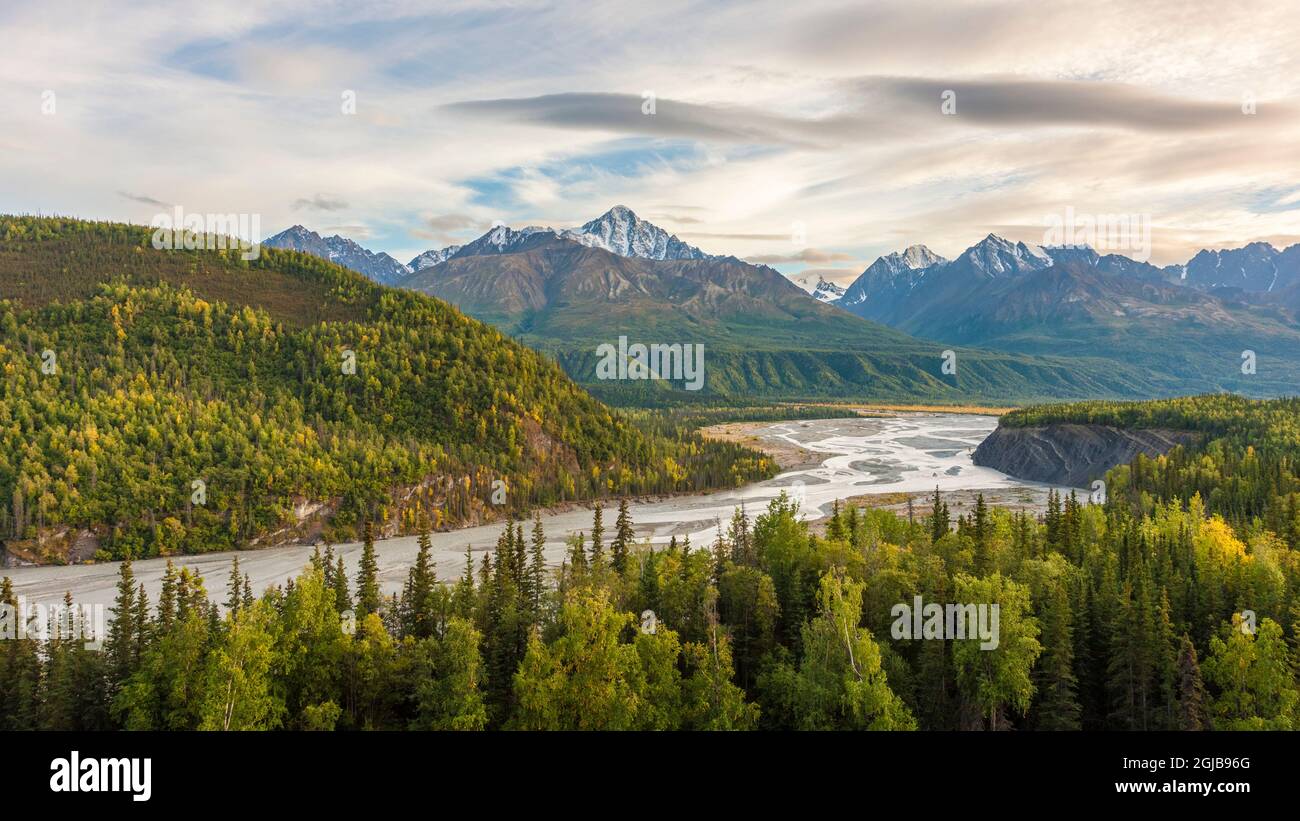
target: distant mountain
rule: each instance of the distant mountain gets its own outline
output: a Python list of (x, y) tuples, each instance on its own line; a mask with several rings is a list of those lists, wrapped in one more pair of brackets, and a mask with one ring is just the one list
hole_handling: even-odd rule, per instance
[(534, 242), (548, 242), (557, 238), (560, 234), (554, 229), (538, 226), (530, 226), (516, 230), (504, 225), (496, 225), (478, 238), (459, 247), (458, 251), (449, 257), (469, 257), (496, 254), (511, 253), (524, 249), (525, 243)]
[(587, 247), (599, 248), (623, 257), (656, 260), (706, 259), (711, 256), (685, 243), (663, 229), (640, 218), (626, 206), (618, 205), (577, 229), (558, 229), (540, 226), (531, 226), (516, 230), (503, 225), (495, 225), (479, 238), (467, 244), (426, 252), (413, 259), (409, 267), (413, 271), (439, 263), (453, 256), (474, 256), (488, 254), (512, 253), (524, 249), (524, 244), (538, 236), (571, 240)]
[(426, 251), (413, 258), (406, 266), (412, 272), (438, 264), (453, 256), (461, 249), (461, 245), (451, 245), (443, 248)]
[(861, 321), (819, 303), (773, 268), (747, 264), (733, 257), (672, 260), (653, 260), (623, 256), (545, 231), (498, 227), (442, 264), (413, 273), (403, 285), (441, 297), (476, 316), (506, 325), (511, 332), (527, 332), (559, 338), (593, 339), (626, 333), (661, 333), (666, 326), (678, 326), (682, 342), (747, 341), (751, 326), (766, 323), (808, 341), (855, 340), (872, 331), (882, 340), (907, 341), (905, 335)]
[[(1240, 354), (1245, 350), (1282, 352), (1300, 350), (1300, 328), (1293, 320), (1296, 292), (1280, 290), (1266, 307), (1242, 305), (1240, 288), (1193, 288), (1164, 270), (1118, 255), (1099, 255), (1090, 247), (1040, 248), (990, 235), (952, 260), (918, 269), (899, 263), (900, 254), (883, 257), (863, 272), (836, 305), (861, 316), (926, 339), (1038, 355), (1101, 357), (1120, 364), (1137, 362), (1175, 377), (1183, 391), (1236, 390), (1263, 395), (1286, 392), (1287, 380), (1300, 379), (1300, 364), (1294, 356), (1273, 355), (1268, 369), (1243, 375)], [(1189, 266), (1204, 285), (1205, 261), (1215, 252), (1201, 252)], [(1228, 255), (1225, 259), (1254, 265), (1267, 255)], [(1233, 277), (1240, 278), (1241, 265), (1231, 269)], [(1258, 286), (1260, 276), (1245, 278)]]
[(923, 245), (913, 245), (901, 252), (896, 252), (879, 258), (860, 275), (845, 291), (839, 305), (847, 309), (870, 300), (877, 301), (895, 302), (903, 298), (910, 291), (929, 268), (947, 261)]
[(1248, 293), (1271, 293), (1281, 291), (1300, 282), (1300, 243), (1281, 251), (1264, 242), (1254, 242), (1241, 248), (1221, 250), (1201, 250), (1185, 265), (1167, 267), (1166, 273), (1183, 284), (1202, 290), (1212, 290), (1236, 288)]
[(811, 277), (794, 275), (789, 279), (814, 298), (824, 303), (832, 303), (843, 297), (845, 292), (844, 287), (818, 276), (815, 281)]
[(389, 285), (397, 283), (410, 274), (410, 269), (386, 253), (369, 251), (352, 240), (336, 235), (325, 238), (301, 225), (295, 225), (264, 241), (262, 245), (267, 247), (304, 252), (325, 259), (362, 274), (379, 283)]
[(688, 245), (658, 226), (643, 220), (625, 206), (617, 205), (598, 218), (585, 224), (577, 232), (567, 231), (563, 234), (591, 247), (597, 247), (625, 257), (659, 260), (705, 259), (709, 256), (696, 247)]
[(942, 373), (943, 346), (917, 339), (820, 302), (774, 269), (727, 257), (673, 260), (653, 260), (621, 256), (547, 231), (498, 227), (438, 265), (415, 272), (403, 285), (437, 296), (556, 358), (571, 376), (602, 396), (618, 402), (625, 386), (601, 381), (596, 370), (596, 347), (626, 337), (631, 344), (703, 344), (707, 350), (709, 394), (727, 397), (880, 397), (957, 400), (1116, 395), (1163, 394), (1172, 390), (1164, 377), (1133, 366), (1037, 358), (961, 348), (959, 376)]
[(1054, 261), (1041, 247), (1019, 242), (1014, 243), (990, 233), (985, 239), (967, 249), (948, 266), (960, 271), (973, 273), (989, 278), (1018, 275), (1030, 271), (1040, 270), (1051, 265)]

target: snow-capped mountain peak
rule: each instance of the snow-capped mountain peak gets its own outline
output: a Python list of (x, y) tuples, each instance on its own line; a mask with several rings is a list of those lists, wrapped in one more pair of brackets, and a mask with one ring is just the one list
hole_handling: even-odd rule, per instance
[(1040, 247), (1020, 242), (1015, 243), (991, 233), (987, 237), (964, 251), (957, 261), (964, 263), (976, 272), (992, 277), (1013, 274), (1050, 267), (1053, 263), (1052, 258)]
[(895, 252), (881, 257), (877, 262), (883, 262), (891, 271), (914, 270), (920, 270), (945, 261), (943, 257), (933, 252), (924, 245), (920, 244), (915, 244), (900, 252)]
[(882, 291), (911, 290), (930, 268), (947, 263), (946, 259), (919, 243), (900, 251), (881, 256), (874, 262), (846, 289), (842, 299), (843, 305), (855, 305), (866, 301)]
[(811, 276), (801, 276), (797, 274), (790, 276), (791, 281), (815, 298), (822, 302), (829, 303), (839, 299), (845, 294), (845, 288), (818, 275), (814, 282)]
[(590, 247), (599, 248), (621, 256), (657, 260), (707, 259), (711, 257), (650, 222), (641, 219), (627, 206), (617, 205), (597, 218), (576, 229), (557, 229), (548, 227), (532, 226), (517, 230), (504, 225), (496, 225), (478, 239), (466, 244), (450, 255), (469, 256), (487, 253), (509, 253), (518, 249), (522, 243), (539, 234), (544, 233)]
[(661, 260), (692, 259), (702, 259), (708, 256), (698, 249), (683, 242), (663, 229), (649, 222), (642, 220), (630, 209), (622, 205), (616, 205), (598, 218), (583, 225), (580, 229), (565, 231), (563, 235), (593, 247), (599, 247), (622, 256)]
[(410, 269), (386, 253), (370, 251), (352, 240), (338, 234), (325, 238), (301, 225), (295, 225), (262, 242), (264, 246), (308, 253), (333, 262), (362, 274), (382, 284), (394, 284), (410, 274)]
[(426, 251), (413, 258), (408, 264), (408, 268), (415, 272), (439, 264), (453, 256), (461, 249), (462, 245), (450, 245), (443, 248)]

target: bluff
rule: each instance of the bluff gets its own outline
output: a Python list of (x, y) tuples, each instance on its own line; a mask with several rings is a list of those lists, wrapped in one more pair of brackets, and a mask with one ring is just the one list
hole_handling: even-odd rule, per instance
[(1127, 430), (1111, 426), (1091, 424), (1054, 423), (1040, 426), (1010, 427), (1001, 425), (976, 448), (973, 458), (975, 465), (990, 467), (1019, 478), (1076, 487), (1087, 487), (1092, 480), (1100, 478), (1112, 467), (1129, 462), (1139, 453), (1149, 456), (1163, 455), (1179, 445), (1191, 445), (1199, 436), (1193, 432), (1156, 428)]

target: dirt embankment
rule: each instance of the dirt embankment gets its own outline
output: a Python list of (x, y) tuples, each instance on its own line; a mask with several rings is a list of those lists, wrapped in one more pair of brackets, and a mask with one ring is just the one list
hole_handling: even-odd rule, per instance
[(993, 468), (1018, 478), (1083, 488), (1114, 466), (1128, 463), (1139, 453), (1152, 457), (1166, 453), (1179, 445), (1189, 445), (1198, 441), (1199, 435), (1192, 432), (1162, 429), (1140, 429), (1126, 430), (1109, 426), (1078, 424), (1054, 424), (1045, 426), (1017, 428), (1000, 426), (978, 446), (973, 455), (974, 464)]

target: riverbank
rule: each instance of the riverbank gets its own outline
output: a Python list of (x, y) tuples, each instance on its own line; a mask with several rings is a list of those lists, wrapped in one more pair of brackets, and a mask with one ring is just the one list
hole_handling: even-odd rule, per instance
[[(1023, 504), (1035, 504), (1047, 489), (971, 463), (970, 452), (996, 428), (996, 417), (963, 415), (946, 412), (762, 423), (732, 433), (754, 438), (762, 451), (780, 452), (797, 464), (771, 479), (730, 490), (630, 502), (629, 509), (638, 537), (659, 544), (689, 536), (695, 546), (711, 545), (720, 524), (724, 527), (738, 507), (752, 519), (761, 514), (771, 500), (783, 492), (799, 500), (802, 518), (813, 523), (827, 516), (836, 501), (865, 497), (887, 497), (894, 509), (905, 509), (908, 496), (918, 499), (930, 495), (936, 486), (960, 506), (976, 492), (1017, 501), (1020, 487), (1037, 488)], [(204, 576), (210, 598), (223, 602), (232, 559), (239, 557), (241, 573), (247, 573), (255, 590), (282, 583), (304, 569), (314, 549), (307, 544), (257, 550), (174, 557), (174, 562)], [(114, 599), (119, 563), (15, 568), (8, 571), (17, 592), (31, 602), (56, 602), (68, 590), (79, 603), (109, 605)], [(454, 579), (464, 572), (466, 551), (474, 558), (492, 550), (505, 526), (504, 522), (430, 534), (436, 570), (442, 579)], [(591, 511), (584, 505), (547, 513), (541, 517), (547, 538), (543, 553), (548, 563), (557, 567), (566, 553), (566, 537), (591, 530)], [(417, 537), (405, 536), (376, 542), (380, 585), (386, 595), (400, 590), (418, 551)], [(155, 602), (166, 560), (151, 559), (134, 562), (135, 576)], [(357, 571), (362, 548), (358, 542), (334, 547), (351, 576)]]

